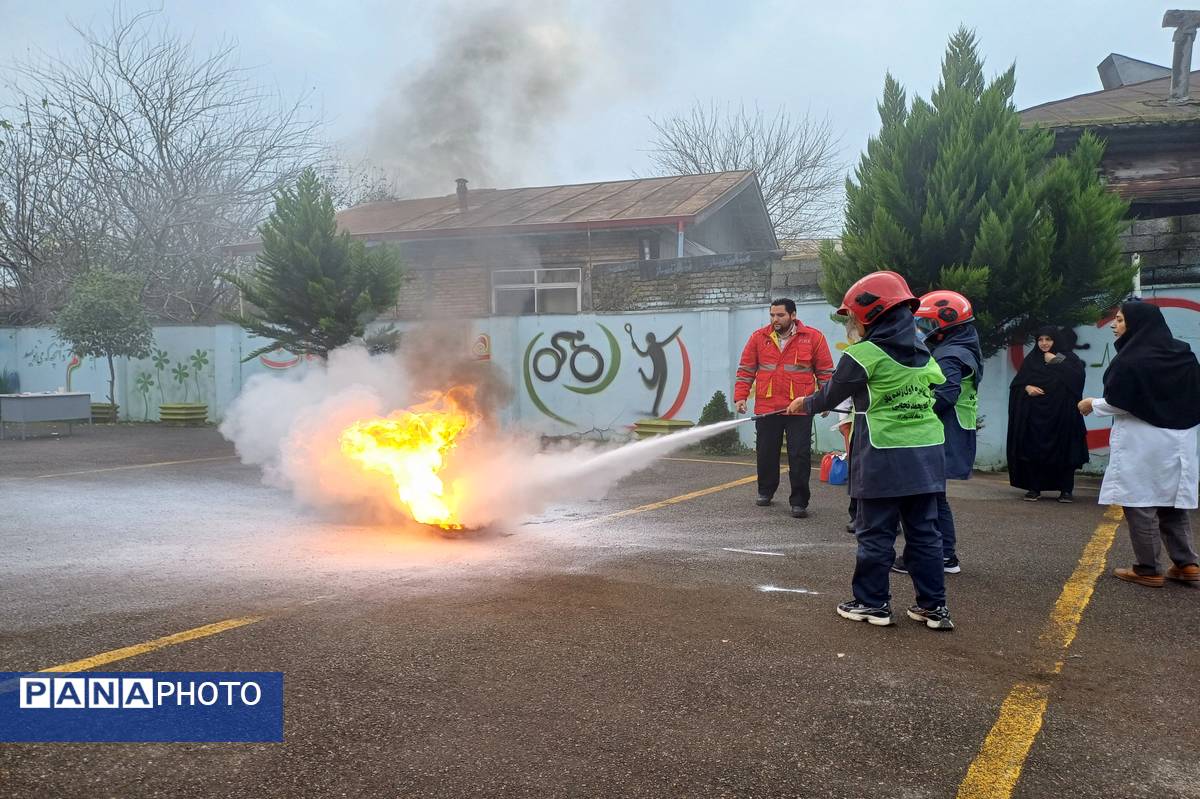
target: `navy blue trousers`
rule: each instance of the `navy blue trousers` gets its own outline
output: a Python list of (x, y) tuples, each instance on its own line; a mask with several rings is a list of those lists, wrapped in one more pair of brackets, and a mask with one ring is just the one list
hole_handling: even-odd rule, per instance
[(953, 515), (945, 493), (937, 494), (938, 529), (942, 539), (942, 552), (943, 558), (949, 558), (956, 557), (956, 532)]
[(905, 565), (913, 582), (918, 606), (932, 609), (946, 604), (944, 581), (942, 541), (938, 525), (938, 494), (929, 493), (902, 497), (859, 499), (855, 524), (858, 541), (857, 561), (852, 584), (855, 600), (877, 607), (891, 600), (889, 576), (895, 557), (895, 542), (903, 521), (906, 536)]
[[(937, 510), (938, 528), (942, 538), (942, 544), (943, 558), (948, 559), (956, 557), (956, 531), (953, 514), (945, 493), (937, 494)], [(903, 556), (907, 563), (907, 546)], [(907, 533), (905, 537), (907, 542)]]

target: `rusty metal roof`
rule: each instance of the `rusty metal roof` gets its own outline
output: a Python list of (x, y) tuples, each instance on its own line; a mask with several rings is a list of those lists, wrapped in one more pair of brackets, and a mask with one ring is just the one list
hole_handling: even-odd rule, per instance
[(750, 170), (567, 185), (505, 189), (469, 189), (467, 213), (460, 213), (457, 195), (368, 203), (338, 213), (338, 227), (358, 237), (386, 239), (414, 239), (519, 232), (550, 232), (560, 229), (599, 229), (699, 221), (749, 186), (758, 186)]
[(1117, 88), (1093, 92), (1046, 103), (1021, 111), (1022, 125), (1026, 127), (1037, 125), (1051, 128), (1192, 123), (1200, 120), (1200, 94), (1200, 71), (1193, 71), (1190, 78), (1193, 97), (1189, 103), (1175, 104), (1167, 102), (1170, 86), (1170, 77), (1159, 78)]

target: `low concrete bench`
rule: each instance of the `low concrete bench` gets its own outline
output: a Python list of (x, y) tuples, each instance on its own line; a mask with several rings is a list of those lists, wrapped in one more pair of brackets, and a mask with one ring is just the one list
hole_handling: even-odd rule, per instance
[(21, 424), (21, 440), (26, 438), (27, 427), (29, 423), (68, 421), (68, 433), (71, 432), (73, 422), (84, 421), (91, 423), (91, 397), (89, 393), (75, 392), (65, 393), (48, 392), (42, 393), (0, 394), (0, 439), (4, 438), (7, 424)]

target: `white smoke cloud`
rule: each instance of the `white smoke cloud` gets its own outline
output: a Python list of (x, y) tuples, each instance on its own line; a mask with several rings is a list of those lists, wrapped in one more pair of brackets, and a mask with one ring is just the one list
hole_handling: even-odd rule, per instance
[[(325, 366), (312, 365), (303, 375), (255, 375), (232, 405), (219, 431), (234, 443), (243, 462), (261, 467), (266, 483), (290, 491), (301, 504), (346, 518), (394, 523), (406, 519), (390, 477), (369, 473), (342, 453), (338, 436), (353, 422), (384, 416), (420, 402), (430, 390), (446, 390), (448, 375), (458, 382), (474, 382), (479, 397), (501, 397), (489, 384), (495, 376), (464, 360), (459, 370), (448, 368), (444, 358), (434, 371), (422, 368), (422, 346), (413, 346), (407, 355), (370, 356), (360, 347), (334, 351)], [(562, 501), (601, 497), (621, 478), (649, 465), (656, 459), (738, 423), (726, 423), (606, 450), (587, 445), (559, 451), (541, 451), (539, 438), (531, 434), (501, 428), (490, 421), (498, 407), (480, 407), (483, 422), (449, 454), (442, 476), (448, 486), (460, 481), (467, 499), (459, 510), (459, 522), (472, 529), (515, 522)]]

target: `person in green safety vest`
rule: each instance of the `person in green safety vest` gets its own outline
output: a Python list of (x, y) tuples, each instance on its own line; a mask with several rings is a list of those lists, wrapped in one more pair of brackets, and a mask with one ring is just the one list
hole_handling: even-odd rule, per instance
[[(947, 380), (934, 389), (934, 411), (942, 422), (945, 433), (946, 479), (965, 480), (970, 478), (975, 460), (978, 398), (978, 390), (983, 374), (983, 360), (978, 332), (972, 323), (974, 319), (972, 305), (966, 297), (954, 291), (936, 290), (923, 295), (915, 315), (918, 328), (925, 336), (925, 342)], [(960, 573), (961, 567), (956, 548), (957, 538), (954, 518), (945, 493), (938, 496), (938, 524), (943, 546), (943, 568), (946, 573)], [(903, 558), (898, 558), (892, 570), (904, 574)]]
[(916, 593), (916, 604), (907, 609), (907, 616), (935, 630), (955, 629), (946, 601), (941, 538), (937, 524), (937, 497), (945, 491), (944, 427), (934, 411), (934, 388), (945, 381), (941, 370), (918, 335), (913, 313), (920, 304), (900, 274), (881, 270), (865, 276), (850, 287), (837, 314), (851, 317), (862, 329), (862, 340), (848, 347), (828, 383), (817, 393), (794, 401), (788, 412), (814, 414), (830, 411), (849, 396), (853, 400), (854, 418), (850, 441), (850, 494), (859, 501), (855, 525), (858, 549), (852, 585), (853, 599), (837, 606), (837, 613), (844, 618), (884, 627), (893, 623), (889, 575), (895, 557), (894, 546), (902, 521), (905, 526), (907, 565)]

